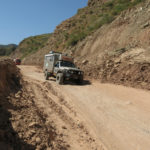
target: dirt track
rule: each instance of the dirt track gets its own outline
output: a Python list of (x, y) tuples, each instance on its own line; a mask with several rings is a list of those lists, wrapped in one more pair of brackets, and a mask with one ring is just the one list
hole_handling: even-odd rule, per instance
[[(62, 135), (63, 141), (67, 141), (70, 145), (70, 149), (81, 150), (101, 149), (116, 150), (150, 150), (150, 93), (145, 91), (119, 86), (108, 84), (101, 84), (95, 81), (91, 83), (85, 81), (85, 85), (81, 86), (67, 84), (61, 86), (56, 84), (53, 78), (45, 82), (43, 74), (41, 70), (35, 67), (31, 66), (19, 66), (24, 76), (24, 80), (30, 83), (28, 88), (30, 93), (35, 97), (35, 102), (38, 107), (47, 115), (48, 120), (53, 120), (57, 128)], [(105, 149), (101, 143), (105, 144)]]

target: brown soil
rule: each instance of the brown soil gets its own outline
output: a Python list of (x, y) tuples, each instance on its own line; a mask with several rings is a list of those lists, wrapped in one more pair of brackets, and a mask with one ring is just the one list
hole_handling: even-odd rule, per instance
[(18, 89), (19, 86), (20, 88), (20, 82), (19, 84), (20, 77), (19, 70), (15, 65), (12, 60), (8, 59), (0, 59), (0, 96), (2, 96), (7, 95), (10, 91), (14, 91)]
[(64, 85), (60, 85), (56, 84), (55, 79), (51, 78), (49, 81), (45, 81), (42, 71), (37, 68), (33, 66), (20, 66), (25, 79), (29, 85), (29, 90), (34, 96), (33, 100), (38, 108), (46, 115), (47, 122), (51, 122), (51, 118), (54, 123), (50, 123), (56, 128), (57, 133), (62, 136), (62, 140), (69, 145), (68, 149), (75, 149), (83, 150), (94, 149), (123, 150), (129, 150), (138, 149), (149, 150), (150, 144), (150, 103), (150, 93), (147, 91), (108, 84), (101, 84), (96, 81), (91, 82), (85, 81), (83, 85), (79, 86), (72, 83), (67, 83)]
[[(150, 80), (148, 72), (149, 72), (150, 56), (150, 24), (149, 20), (150, 16), (150, 1), (146, 0), (146, 1), (134, 7), (122, 12), (112, 23), (105, 25), (100, 28), (90, 36), (86, 37), (83, 41), (78, 42), (78, 44), (73, 47), (69, 47), (69, 49), (60, 49), (69, 54), (74, 55), (75, 61), (90, 79), (98, 79), (103, 82), (107, 82), (125, 85), (138, 88), (150, 89), (149, 84)], [(55, 50), (54, 44), (58, 42), (57, 36), (60, 37), (57, 31), (60, 29), (56, 28), (55, 32), (54, 37), (49, 39), (49, 41), (45, 47), (27, 58), (23, 60), (25, 64), (36, 65), (43, 66), (44, 55), (49, 52), (50, 48)], [(59, 32), (61, 35), (67, 25), (69, 29), (70, 21), (74, 20), (74, 17), (58, 25), (61, 30)], [(89, 1), (89, 6), (100, 4), (103, 1), (94, 0)]]
[(142, 54), (139, 55), (140, 52), (144, 53), (142, 49), (139, 49), (137, 48), (132, 50), (123, 52), (124, 53), (113, 55), (114, 56), (105, 55), (103, 59), (102, 60), (102, 64), (93, 66), (81, 64), (80, 65), (83, 70), (85, 70), (85, 74), (88, 78), (101, 79), (99, 80), (103, 83), (110, 83), (119, 84), (132, 87), (150, 90), (150, 73), (149, 75), (150, 69), (150, 62), (145, 59), (145, 61), (141, 61), (142, 57)]
[[(23, 80), (20, 75), (19, 70), (14, 64), (11, 60), (3, 60), (0, 64), (3, 73), (6, 77), (1, 76), (0, 81), (1, 85), (0, 108), (0, 149), (3, 150), (53, 150), (67, 150), (71, 149), (76, 150), (76, 149), (81, 150), (85, 149), (88, 150), (105, 150), (101, 143), (99, 143), (94, 135), (88, 131), (88, 130), (84, 125), (81, 118), (77, 114), (73, 107), (46, 82), (41, 81), (39, 77), (42, 74), (40, 69), (36, 68), (31, 68), (33, 69), (31, 73), (28, 69), (20, 67), (23, 72)], [(35, 75), (35, 79), (30, 78)], [(27, 72), (28, 76), (25, 76)]]
[[(24, 86), (28, 89), (26, 93), (31, 96), (32, 100), (42, 116), (45, 116), (45, 120), (44, 124), (48, 127), (50, 127), (54, 129), (54, 135), (50, 132), (48, 132), (52, 130), (47, 131), (48, 135), (52, 136), (52, 139), (49, 139), (51, 144), (50, 147), (51, 148), (55, 150), (60, 149), (64, 150), (62, 149), (81, 150), (85, 149), (88, 150), (104, 150), (104, 146), (102, 146), (101, 142), (99, 142), (93, 133), (89, 131), (85, 125), (84, 126), (83, 120), (74, 109), (74, 107), (56, 90), (49, 83), (44, 81), (43, 78), (43, 74), (41, 70), (39, 68), (31, 67), (20, 66), (21, 69), (24, 76), (24, 80), (25, 82)], [(31, 143), (31, 138), (29, 138), (28, 143)], [(43, 137), (41, 133), (40, 137)]]

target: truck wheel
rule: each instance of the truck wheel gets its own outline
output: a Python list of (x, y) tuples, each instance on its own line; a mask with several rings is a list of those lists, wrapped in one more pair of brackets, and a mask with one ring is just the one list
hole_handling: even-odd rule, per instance
[(48, 72), (46, 70), (45, 75), (45, 80), (48, 80), (49, 76), (48, 77)]
[(83, 83), (83, 77), (80, 77), (77, 81), (78, 86), (79, 85), (82, 85)]
[(58, 73), (56, 77), (56, 83), (61, 84), (63, 84), (64, 80), (63, 73)]

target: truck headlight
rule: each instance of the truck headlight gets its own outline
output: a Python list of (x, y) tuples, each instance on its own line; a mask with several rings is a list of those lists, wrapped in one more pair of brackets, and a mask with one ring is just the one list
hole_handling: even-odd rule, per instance
[(75, 73), (71, 70), (67, 71), (72, 74)]
[(80, 75), (83, 75), (83, 72), (81, 71), (80, 70), (78, 74)]

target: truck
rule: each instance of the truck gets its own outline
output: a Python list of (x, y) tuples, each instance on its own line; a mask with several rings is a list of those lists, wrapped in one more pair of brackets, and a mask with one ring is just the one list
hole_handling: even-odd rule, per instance
[(21, 59), (17, 58), (13, 60), (16, 65), (21, 65)]
[(44, 65), (43, 69), (46, 81), (47, 79), (48, 81), (49, 77), (55, 77), (58, 84), (64, 84), (64, 82), (68, 80), (73, 81), (74, 81), (78, 84), (82, 84), (83, 82), (83, 74), (85, 73), (78, 68), (77, 68), (73, 62), (73, 58), (64, 54), (58, 52), (50, 51), (50, 53), (45, 55), (44, 60)]

